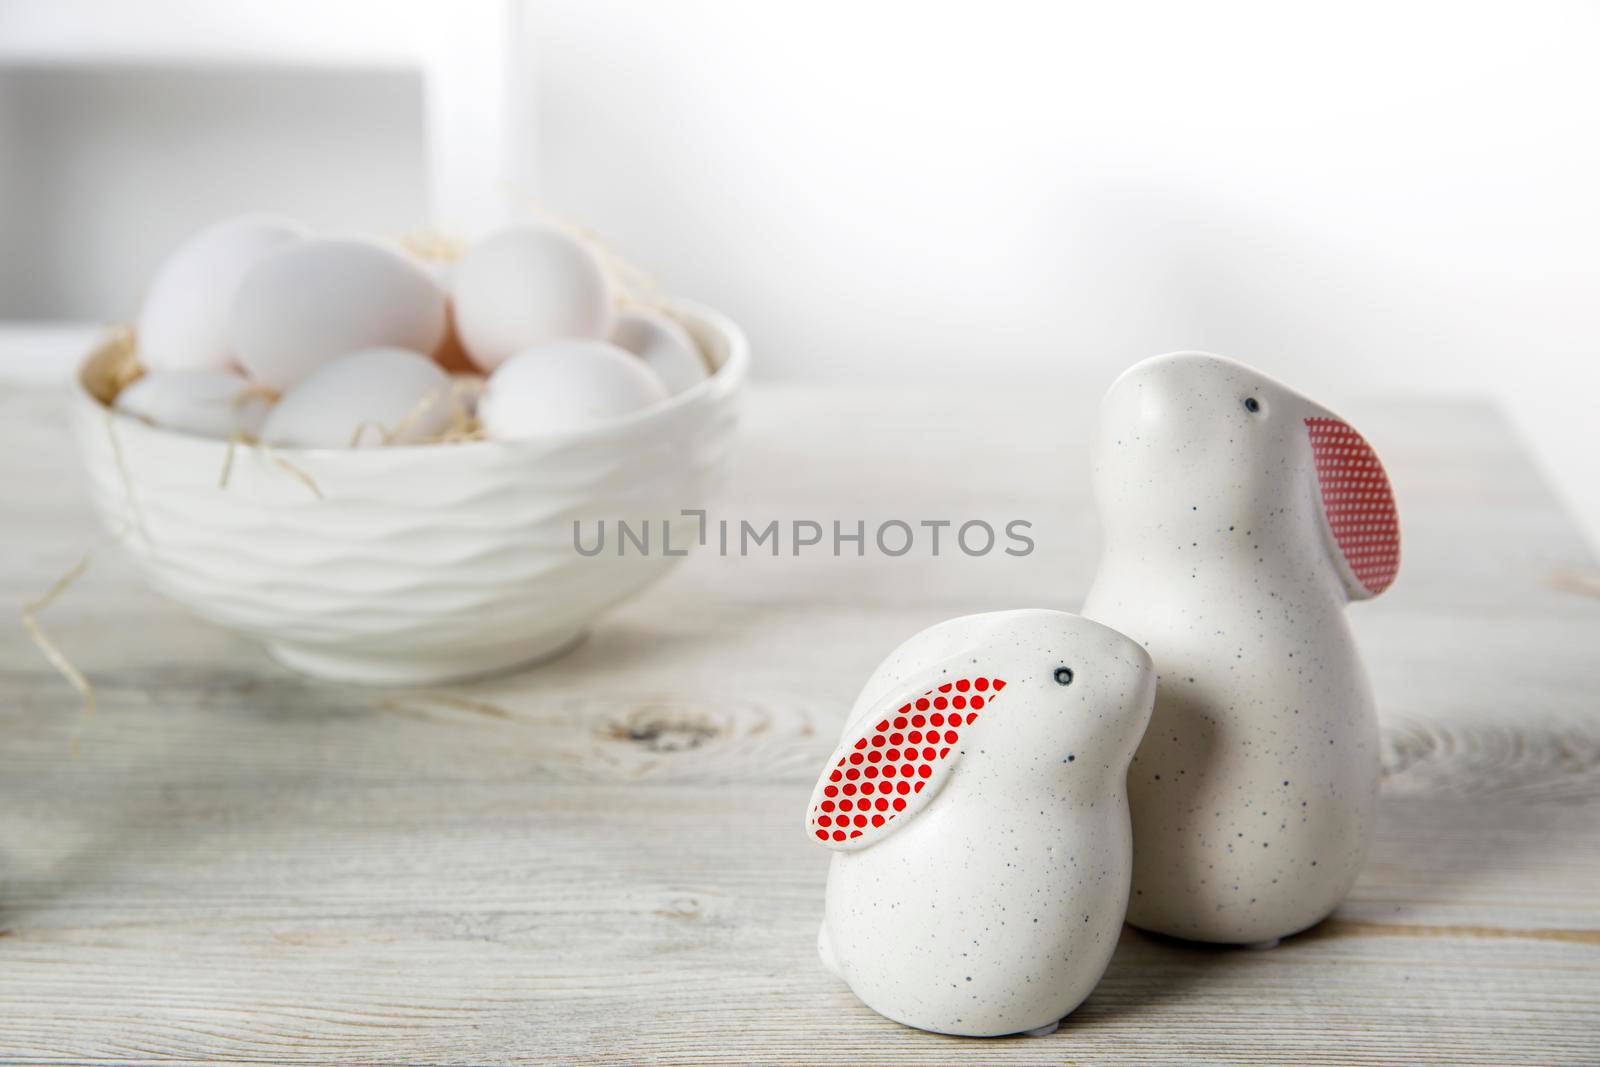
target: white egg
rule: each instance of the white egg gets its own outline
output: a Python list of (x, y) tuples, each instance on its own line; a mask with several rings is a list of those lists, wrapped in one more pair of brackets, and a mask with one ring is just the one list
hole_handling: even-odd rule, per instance
[(337, 357), (314, 370), (283, 396), (262, 428), (261, 439), (269, 445), (325, 448), (415, 443), (440, 434), (449, 426), (451, 411), (451, 378), (429, 359), (410, 350), (395, 348), (371, 348)]
[(257, 437), (272, 406), (271, 400), (239, 374), (224, 370), (188, 369), (150, 372), (121, 390), (113, 402), (114, 409), (137, 417), (163, 428), (210, 438), (229, 439), (237, 433)]
[(420, 264), (434, 279), (447, 294), (451, 291), (458, 260), (419, 258)]
[(637, 356), (660, 377), (670, 393), (676, 395), (708, 377), (708, 368), (697, 346), (687, 332), (677, 321), (658, 311), (642, 308), (629, 308), (619, 314), (611, 336), (613, 343)]
[(604, 338), (609, 335), (614, 315), (613, 286), (600, 260), (581, 240), (556, 227), (539, 224), (505, 229), (472, 246), (454, 268), (452, 288), (457, 327), (468, 353), (479, 366), (490, 371), (526, 348), (561, 338)]
[(262, 258), (241, 280), (231, 314), (231, 338), (237, 360), (255, 379), (283, 391), (331, 359), (365, 348), (394, 347), (430, 354), (445, 338), (446, 294), (427, 269), (407, 253), (375, 242), (348, 238), (307, 240)]
[(589, 340), (560, 340), (531, 348), (507, 360), (490, 375), (477, 409), (482, 429), (492, 438), (505, 439), (545, 436), (587, 428), (663, 401), (669, 394), (658, 376), (633, 355), (606, 342)]
[(265, 216), (243, 216), (214, 224), (190, 237), (161, 264), (150, 281), (135, 327), (140, 361), (150, 370), (223, 369), (232, 361), (229, 337), (229, 321), (234, 298), (243, 275), (262, 257), (305, 239), (305, 230), (294, 222)]

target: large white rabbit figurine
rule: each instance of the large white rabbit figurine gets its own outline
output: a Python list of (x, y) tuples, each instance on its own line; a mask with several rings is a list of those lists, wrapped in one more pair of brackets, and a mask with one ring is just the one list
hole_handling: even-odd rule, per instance
[(1132, 853), (1124, 776), (1153, 706), (1154, 676), (1150, 658), (1138, 644), (1106, 626), (1053, 610), (1019, 610), (955, 618), (916, 635), (890, 655), (865, 686), (806, 808), (806, 833), (833, 851), (819, 948), (824, 962), (871, 1009), (906, 1025), (952, 1034), (983, 1036), (1050, 1031), (1089, 994), (1102, 975), (1116, 945), (1127, 902)]
[(1399, 563), (1399, 520), (1386, 473), (1367, 441), (1337, 416), (1250, 367), (1211, 354), (1179, 353), (1143, 361), (1118, 378), (1103, 400), (1093, 474), (1105, 549), (1083, 613), (1138, 639), (1153, 656), (1159, 676), (1155, 714), (1128, 776), (1136, 846), (1129, 922), (1146, 929), (1193, 940), (1266, 945), (1319, 922), (1340, 903), (1358, 876), (1372, 831), (1379, 772), (1378, 727), (1369, 683), (1344, 614), (1347, 602), (1376, 596), (1393, 582)]

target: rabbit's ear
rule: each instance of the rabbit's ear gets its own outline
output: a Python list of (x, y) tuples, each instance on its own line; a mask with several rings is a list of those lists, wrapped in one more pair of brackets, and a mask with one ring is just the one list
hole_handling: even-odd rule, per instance
[(1003, 679), (975, 674), (953, 678), (947, 668), (922, 674), (868, 712), (830, 757), (807, 807), (806, 829), (813, 839), (835, 850), (861, 849), (887, 836), (926, 807), (951, 774), (981, 716), (987, 715), (1007, 683)]
[(1367, 441), (1349, 425), (1333, 417), (1310, 417), (1305, 419), (1316, 473), (1319, 498), (1327, 534), (1342, 566), (1341, 576), (1350, 599), (1368, 599), (1384, 591), (1395, 579), (1400, 559), (1400, 533), (1395, 499), (1383, 465)]

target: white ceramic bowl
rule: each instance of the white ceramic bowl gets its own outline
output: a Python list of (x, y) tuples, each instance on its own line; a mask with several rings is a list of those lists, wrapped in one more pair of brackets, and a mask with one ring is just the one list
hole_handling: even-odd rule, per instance
[[(551, 657), (575, 644), (595, 617), (656, 581), (679, 557), (662, 554), (662, 527), (670, 520), (673, 551), (696, 546), (701, 523), (681, 510), (705, 507), (733, 449), (739, 390), (749, 361), (746, 340), (734, 323), (706, 309), (681, 302), (671, 309), (717, 368), (709, 378), (661, 405), (586, 432), (546, 440), (477, 442), (366, 449), (235, 449), (226, 486), (220, 485), (228, 444), (163, 430), (108, 409), (103, 382), (118, 353), (113, 343), (90, 355), (80, 370), (73, 416), (95, 506), (155, 589), (213, 622), (259, 637), (282, 663), (308, 674), (339, 680), (383, 684), (423, 684), (486, 674)], [(650, 553), (618, 552), (616, 521), (650, 525)], [(574, 548), (574, 520), (581, 520), (584, 547), (593, 548), (597, 522), (605, 520), (605, 551), (586, 557)]]

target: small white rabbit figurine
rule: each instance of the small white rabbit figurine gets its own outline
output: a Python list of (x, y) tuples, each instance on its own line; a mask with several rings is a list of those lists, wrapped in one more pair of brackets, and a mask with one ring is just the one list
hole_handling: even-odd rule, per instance
[(1330, 412), (1248, 366), (1208, 354), (1180, 353), (1143, 361), (1121, 376), (1104, 397), (1093, 475), (1103, 528), (1104, 553), (1083, 613), (1141, 640), (1154, 658), (1159, 676), (1156, 711), (1129, 775), (1136, 855), (1128, 921), (1149, 930), (1193, 940), (1266, 945), (1317, 923), (1337, 906), (1358, 876), (1372, 830), (1379, 771), (1378, 731), (1373, 698), (1343, 610), (1348, 601), (1376, 596), (1392, 582), (1400, 559), (1396, 507), (1383, 466), (1362, 437)]
[(836, 852), (830, 867), (819, 947), (824, 962), (869, 1007), (901, 1024), (972, 1037), (1050, 1031), (1094, 989), (1112, 954), (1124, 919), (1132, 861), (1125, 781), (1128, 765), (1150, 715), (1155, 686), (1151, 659), (1137, 643), (1103, 625), (1053, 610), (1020, 610), (961, 617), (930, 628), (897, 648), (866, 684), (806, 809), (806, 833)]

